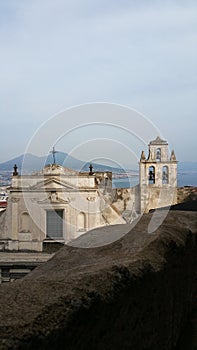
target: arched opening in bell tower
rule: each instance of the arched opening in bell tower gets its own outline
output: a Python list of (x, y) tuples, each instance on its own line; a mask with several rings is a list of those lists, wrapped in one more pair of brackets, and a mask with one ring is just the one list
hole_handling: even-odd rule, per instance
[(162, 171), (162, 183), (164, 184), (168, 184), (169, 180), (169, 173), (168, 166), (163, 166)]
[(157, 148), (156, 153), (156, 161), (161, 161), (161, 148)]
[(149, 183), (150, 184), (154, 184), (155, 182), (155, 167), (154, 166), (150, 166), (149, 169), (148, 177)]

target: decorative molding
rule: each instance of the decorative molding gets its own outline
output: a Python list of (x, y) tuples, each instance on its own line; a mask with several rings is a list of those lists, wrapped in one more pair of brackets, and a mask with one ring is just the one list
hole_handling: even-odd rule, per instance
[(55, 203), (59, 202), (58, 193), (56, 192), (51, 192), (51, 196), (50, 194), (49, 199), (51, 202), (51, 203)]
[(39, 200), (39, 198), (31, 198), (31, 201), (34, 202), (38, 202)]
[(70, 203), (70, 198), (68, 198), (68, 197), (64, 199), (60, 198), (57, 196), (52, 196), (52, 199), (50, 195), (48, 199), (40, 200), (39, 199), (37, 203), (42, 205), (46, 205), (50, 204), (50, 205), (54, 204), (52, 205), (59, 204), (66, 204)]
[(90, 201), (95, 201), (96, 197), (87, 197), (87, 200)]
[(14, 203), (15, 203), (19, 202), (20, 198), (13, 197), (12, 199), (11, 197), (11, 201)]

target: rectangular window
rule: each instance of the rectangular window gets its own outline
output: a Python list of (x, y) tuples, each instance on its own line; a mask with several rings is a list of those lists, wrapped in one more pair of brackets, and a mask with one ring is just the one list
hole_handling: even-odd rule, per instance
[(54, 238), (63, 238), (63, 210), (49, 210), (45, 213), (47, 214), (46, 218), (47, 222), (46, 221), (47, 227), (47, 237)]

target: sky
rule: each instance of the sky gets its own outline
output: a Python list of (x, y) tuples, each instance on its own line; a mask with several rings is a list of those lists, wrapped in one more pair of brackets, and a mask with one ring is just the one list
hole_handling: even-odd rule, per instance
[[(33, 0), (0, 0), (0, 112), (1, 142), (0, 163), (24, 153), (30, 140), (49, 119), (72, 106), (102, 102), (119, 105), (124, 105), (138, 111), (150, 121), (175, 151), (178, 161), (197, 161), (196, 143), (197, 121), (197, 13), (197, 2), (188, 0), (173, 0), (169, 1), (151, 0), (93, 0)], [(81, 148), (82, 156), (91, 157), (90, 149), (95, 152), (96, 146)], [(114, 149), (117, 161), (123, 157), (124, 151), (118, 150), (117, 143)], [(99, 127), (93, 137), (102, 139), (103, 131)], [(37, 150), (37, 154), (43, 155), (42, 140)], [(92, 123), (97, 122), (99, 117), (93, 113), (91, 117)], [(88, 138), (91, 129), (84, 129), (84, 138)], [(105, 139), (110, 138), (113, 130), (108, 133), (105, 128)], [(66, 143), (57, 145), (67, 152)], [(73, 134), (76, 149), (78, 138), (77, 134)], [(80, 158), (80, 152), (76, 155)], [(78, 121), (76, 116), (76, 126)]]

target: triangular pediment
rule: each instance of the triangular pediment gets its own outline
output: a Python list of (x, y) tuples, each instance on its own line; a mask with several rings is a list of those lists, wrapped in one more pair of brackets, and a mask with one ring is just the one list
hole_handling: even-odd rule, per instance
[(38, 182), (33, 186), (30, 187), (31, 191), (45, 191), (50, 190), (48, 191), (55, 189), (53, 190), (63, 189), (68, 191), (72, 190), (76, 190), (78, 188), (66, 182), (55, 178), (49, 178), (51, 179), (42, 180)]

